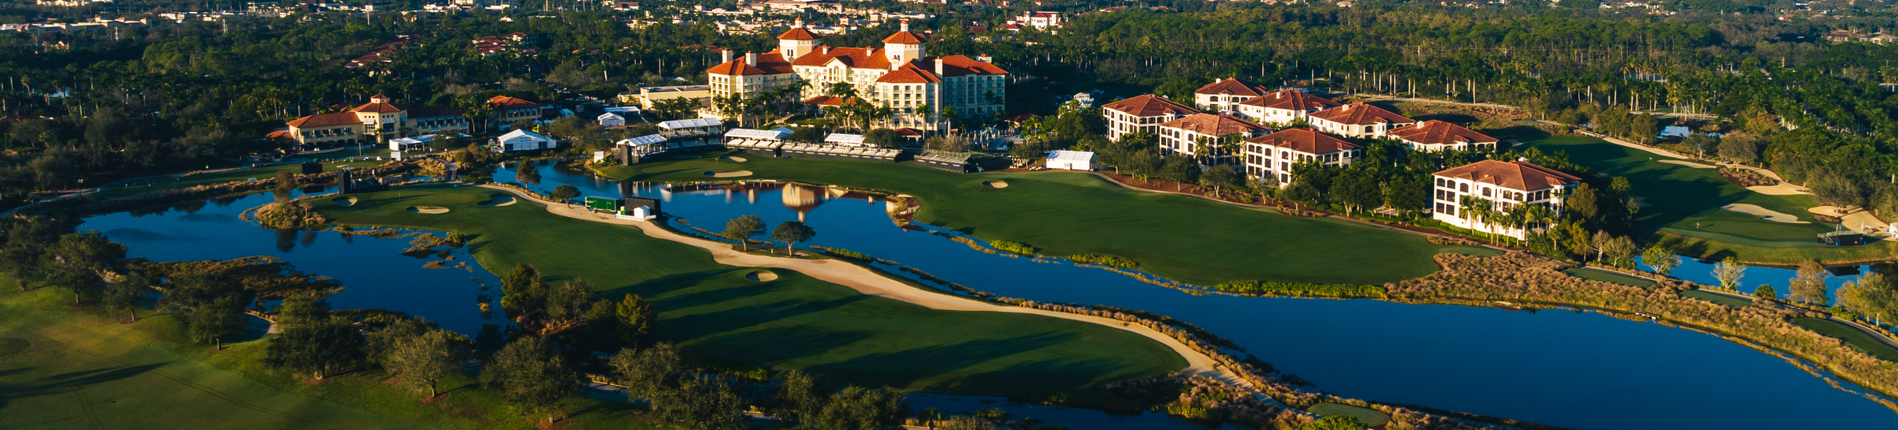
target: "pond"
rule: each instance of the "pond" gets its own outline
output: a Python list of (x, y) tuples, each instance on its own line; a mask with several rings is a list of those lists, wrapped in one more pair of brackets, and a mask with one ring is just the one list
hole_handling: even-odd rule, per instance
[[(382, 239), (331, 232), (265, 229), (238, 217), (244, 211), (273, 201), (276, 197), (268, 192), (240, 197), (179, 204), (168, 208), (115, 213), (86, 218), (78, 230), (98, 230), (114, 241), (126, 245), (129, 257), (160, 261), (225, 260), (251, 256), (271, 256), (292, 264), (297, 270), (336, 279), (345, 289), (327, 299), (337, 309), (381, 309), (403, 312), (434, 321), (443, 328), (470, 336), (476, 335), (484, 323), (507, 324), (497, 311), (492, 320), (483, 317), (478, 305), (480, 294), (499, 296), (499, 278), (478, 266), (464, 249), (454, 249), (445, 269), (427, 269), (423, 265), (441, 258), (418, 258), (399, 255), (409, 248), (409, 238)], [(454, 268), (459, 261), (468, 263), (465, 268)]]
[[(1762, 285), (1771, 285), (1782, 299), (1788, 296), (1792, 279), (1797, 276), (1797, 269), (1766, 267), (1746, 267), (1742, 275), (1738, 290), (1749, 294)], [(1716, 262), (1682, 256), (1681, 264), (1670, 272), (1670, 276), (1704, 285), (1719, 286), (1720, 282), (1713, 274), (1713, 268)], [(1841, 266), (1827, 268), (1827, 275), (1825, 281), (1828, 287), (1828, 300), (1836, 304), (1838, 290), (1845, 282), (1857, 280), (1859, 274), (1872, 270), (1871, 266)], [(1652, 272), (1652, 268), (1643, 263), (1637, 258), (1637, 266), (1640, 270)]]
[[(900, 228), (886, 212), (886, 204), (873, 196), (814, 188), (783, 190), (777, 187), (678, 189), (652, 184), (624, 184), (541, 165), (541, 182), (529, 188), (546, 191), (560, 184), (573, 184), (590, 197), (652, 196), (664, 199), (663, 211), (687, 225), (718, 231), (727, 220), (746, 214), (762, 216), (769, 225), (802, 218), (818, 233), (810, 245), (842, 248), (901, 263), (978, 290), (1041, 301), (1109, 305), (1165, 314), (1210, 330), (1285, 372), (1316, 384), (1313, 389), (1361, 399), (1483, 414), (1549, 425), (1589, 429), (1694, 428), (1889, 428), (1898, 422), (1898, 413), (1826, 383), (1778, 358), (1706, 334), (1576, 311), (1526, 312), (1463, 306), (1401, 304), (1370, 300), (1326, 300), (1188, 295), (1104, 270), (987, 254), (926, 231)], [(514, 181), (513, 168), (497, 169), (496, 182)]]

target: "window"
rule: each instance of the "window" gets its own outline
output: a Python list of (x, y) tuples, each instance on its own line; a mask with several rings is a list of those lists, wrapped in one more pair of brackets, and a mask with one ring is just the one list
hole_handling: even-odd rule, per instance
[(1481, 194), (1485, 197), (1490, 197), (1492, 196), (1491, 189), (1486, 187), (1481, 189)]
[(1469, 193), (1469, 184), (1465, 183), (1460, 183), (1457, 187), (1460, 193)]

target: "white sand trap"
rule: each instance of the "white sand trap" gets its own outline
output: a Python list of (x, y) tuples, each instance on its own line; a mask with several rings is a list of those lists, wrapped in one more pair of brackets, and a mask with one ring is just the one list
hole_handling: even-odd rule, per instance
[(339, 197), (332, 199), (332, 202), (340, 206), (347, 207), (352, 206), (358, 202), (358, 198), (351, 196), (347, 196), (343, 197)]
[(499, 207), (508, 206), (518, 203), (517, 199), (511, 196), (503, 195), (495, 195), (489, 200), (479, 204), (482, 206), (486, 206)]
[(1798, 220), (1796, 216), (1777, 212), (1756, 205), (1748, 204), (1730, 204), (1721, 207), (1725, 210), (1757, 216), (1764, 220), (1775, 222), (1794, 224), (1807, 224), (1808, 222)]
[(748, 161), (747, 159), (740, 157), (730, 156), (726, 156), (728, 157), (723, 157), (723, 160), (741, 163)]
[(412, 206), (405, 209), (411, 213), (430, 214), (439, 214), (448, 213), (450, 210), (444, 207), (430, 206)]
[(1812, 194), (1809, 190), (1794, 184), (1785, 182), (1781, 182), (1771, 186), (1759, 186), (1747, 187), (1748, 190), (1767, 195), (1793, 195)]
[(712, 177), (724, 178), (737, 177), (745, 177), (753, 175), (753, 172), (747, 171), (717, 172), (712, 172), (708, 171), (703, 174)]
[(1662, 163), (1664, 163), (1685, 166), (1694, 168), (1711, 169), (1717, 169), (1718, 166), (1711, 165), (1680, 160), (1668, 159), (1657, 160)]
[(746, 274), (746, 278), (752, 281), (761, 282), (773, 281), (778, 279), (778, 275), (772, 271), (764, 270), (760, 270), (758, 271), (754, 271)]
[(985, 181), (984, 185), (991, 188), (995, 188), (999, 189), (1003, 188), (1007, 188), (1009, 184), (1007, 182), (999, 180)]

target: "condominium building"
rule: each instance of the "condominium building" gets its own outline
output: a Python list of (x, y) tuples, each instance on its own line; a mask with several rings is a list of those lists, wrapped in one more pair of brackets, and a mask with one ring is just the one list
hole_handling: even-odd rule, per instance
[(1413, 124), (1418, 121), (1375, 106), (1363, 103), (1354, 103), (1345, 106), (1317, 111), (1307, 115), (1307, 120), (1311, 126), (1321, 131), (1338, 136), (1353, 138), (1373, 138), (1384, 137), (1393, 129)]
[(496, 127), (524, 120), (530, 122), (540, 119), (542, 115), (542, 105), (533, 101), (507, 96), (495, 96), (488, 100), (489, 105), (494, 108), (488, 119), (490, 125)]
[(1116, 142), (1126, 135), (1141, 132), (1156, 133), (1158, 125), (1189, 115), (1200, 113), (1197, 109), (1154, 95), (1149, 94), (1116, 101), (1103, 105), (1103, 114), (1108, 126), (1107, 137)]
[(1342, 105), (1339, 103), (1301, 91), (1292, 89), (1282, 89), (1263, 96), (1253, 98), (1240, 102), (1236, 107), (1237, 112), (1241, 115), (1264, 124), (1289, 124), (1295, 121), (1307, 120), (1309, 114)]
[[(378, 139), (385, 140), (428, 134), (463, 133), (471, 128), (471, 122), (463, 112), (456, 108), (435, 106), (402, 106), (393, 102), (386, 95), (376, 94), (366, 103), (341, 112), (306, 116), (286, 123), (288, 131), (281, 133), (272, 133), (272, 137), (294, 140), (305, 151), (319, 151), (359, 145), (376, 144)], [(491, 124), (504, 124), (523, 119), (539, 119), (541, 106), (536, 103), (516, 98), (501, 96), (488, 100), (496, 108), (487, 121)]]
[(1437, 172), (1433, 176), (1432, 210), (1434, 219), (1458, 227), (1509, 236), (1521, 239), (1526, 237), (1528, 229), (1493, 224), (1474, 213), (1466, 214), (1462, 203), (1463, 197), (1470, 196), (1485, 200), (1492, 206), (1491, 210), (1506, 213), (1521, 205), (1538, 205), (1560, 213), (1566, 191), (1581, 183), (1581, 178), (1524, 161), (1484, 160)]
[(306, 116), (287, 122), (288, 132), (281, 135), (296, 142), (302, 151), (318, 151), (373, 143), (373, 139), (366, 133), (364, 125), (354, 112), (339, 112)]
[(1390, 136), (1405, 143), (1407, 147), (1413, 150), (1429, 152), (1439, 152), (1447, 150), (1463, 151), (1468, 150), (1495, 150), (1500, 140), (1458, 125), (1436, 120), (1429, 120), (1412, 125), (1398, 128), (1390, 131)]
[(1167, 156), (1181, 155), (1194, 157), (1203, 165), (1234, 164), (1244, 140), (1272, 131), (1248, 120), (1224, 114), (1196, 113), (1156, 126), (1162, 155)]
[(1195, 103), (1198, 108), (1213, 112), (1228, 113), (1237, 112), (1237, 107), (1240, 103), (1260, 96), (1270, 92), (1263, 86), (1258, 85), (1236, 78), (1219, 79), (1195, 90)]
[[(936, 129), (945, 117), (979, 117), (1001, 113), (1006, 100), (1005, 81), (1008, 72), (984, 60), (958, 55), (933, 57), (926, 52), (926, 37), (911, 31), (905, 19), (898, 32), (882, 40), (883, 48), (832, 47), (820, 44), (816, 35), (805, 29), (800, 18), (792, 29), (778, 36), (779, 50), (767, 53), (747, 53), (741, 58), (732, 58), (728, 52), (723, 62), (707, 71), (713, 99), (731, 96), (750, 98), (778, 88), (806, 84), (798, 96), (810, 106), (848, 104), (847, 97), (896, 110), (892, 118), (884, 121), (882, 126)], [(700, 111), (702, 116), (720, 117), (717, 106)]]
[(1282, 187), (1292, 182), (1292, 167), (1300, 163), (1316, 163), (1328, 166), (1347, 166), (1362, 155), (1363, 148), (1359, 145), (1306, 128), (1294, 128), (1246, 140), (1244, 150), (1245, 175), (1255, 178), (1270, 176), (1275, 178)]

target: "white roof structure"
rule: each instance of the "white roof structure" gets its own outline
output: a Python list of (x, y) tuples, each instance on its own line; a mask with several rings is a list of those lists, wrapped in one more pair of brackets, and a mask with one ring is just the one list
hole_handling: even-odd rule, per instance
[(496, 139), (500, 141), (505, 141), (524, 136), (543, 141), (552, 141), (552, 139), (546, 137), (533, 132), (519, 129), (516, 129), (505, 134)]
[(832, 133), (825, 138), (824, 142), (850, 146), (864, 146), (865, 144), (863, 135), (854, 134)]
[(598, 120), (617, 119), (622, 119), (623, 121), (624, 117), (617, 115), (613, 113), (605, 113), (595, 118)]
[(1092, 162), (1095, 157), (1095, 153), (1086, 151), (1053, 150), (1049, 152), (1048, 160), (1053, 161), (1057, 160), (1064, 161), (1087, 162)]
[(728, 131), (723, 135), (727, 138), (742, 139), (755, 139), (780, 140), (792, 133), (788, 130), (765, 130), (736, 128)]
[(722, 122), (716, 119), (704, 118), (693, 118), (660, 122), (659, 127), (663, 129), (674, 130), (722, 126)]
[(616, 113), (641, 112), (641, 109), (638, 107), (624, 106), (618, 107), (607, 107), (603, 108), (604, 112), (611, 113)]
[(659, 134), (652, 134), (650, 135), (640, 136), (626, 139), (616, 142), (616, 145), (620, 145), (643, 146), (663, 143), (668, 139), (664, 136)]

